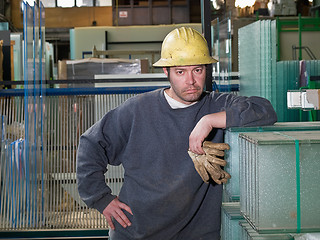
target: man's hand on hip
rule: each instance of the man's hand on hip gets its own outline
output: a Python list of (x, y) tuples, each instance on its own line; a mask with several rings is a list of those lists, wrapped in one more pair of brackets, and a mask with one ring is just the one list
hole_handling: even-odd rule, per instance
[(118, 198), (116, 198), (110, 202), (108, 206), (104, 209), (103, 214), (105, 217), (109, 225), (112, 230), (116, 230), (112, 221), (112, 217), (118, 222), (125, 228), (132, 225), (130, 221), (125, 214), (124, 215), (123, 209), (130, 213), (132, 216), (133, 214), (129, 206), (121, 202), (120, 202)]

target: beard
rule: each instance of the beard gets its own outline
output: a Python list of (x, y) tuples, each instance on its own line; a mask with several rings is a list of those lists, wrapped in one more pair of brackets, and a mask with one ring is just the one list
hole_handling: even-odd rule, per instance
[(196, 86), (190, 87), (180, 90), (180, 91), (175, 88), (175, 86), (171, 86), (172, 89), (177, 97), (181, 100), (186, 103), (193, 103), (199, 100), (202, 94), (203, 90), (200, 86)]

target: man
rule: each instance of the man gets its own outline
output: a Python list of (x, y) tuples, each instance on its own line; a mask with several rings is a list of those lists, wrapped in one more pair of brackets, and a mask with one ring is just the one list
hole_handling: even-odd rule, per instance
[[(190, 28), (181, 27), (169, 33), (162, 44), (161, 59), (153, 65), (162, 67), (170, 82), (170, 87), (138, 95), (132, 98), (108, 113), (81, 136), (77, 157), (77, 174), (79, 194), (89, 207), (97, 208), (105, 217), (111, 229), (110, 236), (112, 240), (145, 239), (151, 240), (192, 239), (214, 240), (220, 237), (220, 210), (222, 198), (222, 186), (213, 182), (205, 183), (198, 174), (188, 153), (188, 149), (197, 154), (204, 154), (202, 144), (204, 140), (219, 143), (223, 142), (224, 128), (234, 126), (251, 126), (273, 124), (276, 120), (276, 115), (268, 100), (257, 97), (240, 97), (230, 94), (203, 92), (206, 75), (206, 65), (217, 61), (209, 55), (206, 41), (201, 34)], [(114, 196), (105, 182), (104, 174), (108, 165), (123, 165), (125, 171), (124, 182), (119, 196)]]

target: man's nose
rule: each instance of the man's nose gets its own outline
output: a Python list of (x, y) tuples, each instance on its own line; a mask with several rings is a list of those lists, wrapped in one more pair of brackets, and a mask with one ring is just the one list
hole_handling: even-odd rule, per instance
[(189, 84), (193, 85), (195, 83), (195, 79), (193, 73), (191, 72), (187, 72), (186, 78), (186, 82)]

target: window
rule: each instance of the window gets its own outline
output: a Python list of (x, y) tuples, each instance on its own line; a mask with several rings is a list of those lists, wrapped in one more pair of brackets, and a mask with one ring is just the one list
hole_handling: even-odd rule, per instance
[(52, 7), (56, 7), (56, 1), (54, 0), (43, 0), (41, 1), (44, 7), (50, 7), (48, 8)]
[[(43, 4), (45, 8), (62, 7), (83, 7), (102, 6), (112, 6), (112, 0), (40, 0)], [(33, 5), (34, 0), (24, 0), (26, 1)]]
[(57, 7), (74, 7), (75, 5), (75, 0), (57, 0)]
[(93, 4), (93, 0), (77, 0), (76, 2), (76, 6), (79, 7), (84, 6), (89, 7), (91, 6), (92, 8)]
[(112, 6), (112, 0), (96, 0), (96, 6)]

